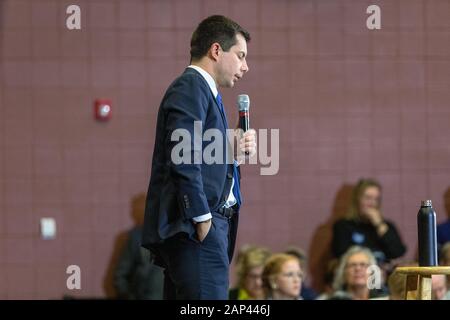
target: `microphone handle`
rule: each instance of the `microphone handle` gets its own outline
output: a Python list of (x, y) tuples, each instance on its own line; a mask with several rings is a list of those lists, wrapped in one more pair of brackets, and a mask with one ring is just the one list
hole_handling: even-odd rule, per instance
[(244, 117), (241, 117), (239, 121), (239, 128), (240, 128), (245, 132), (249, 130), (249, 123), (248, 118)]
[[(248, 111), (240, 111), (239, 114), (239, 128), (240, 128), (245, 132), (249, 130), (249, 116)], [(249, 155), (249, 151), (245, 151), (245, 155)]]
[(245, 132), (249, 130), (249, 116), (248, 111), (240, 111), (239, 114), (239, 128), (240, 128)]

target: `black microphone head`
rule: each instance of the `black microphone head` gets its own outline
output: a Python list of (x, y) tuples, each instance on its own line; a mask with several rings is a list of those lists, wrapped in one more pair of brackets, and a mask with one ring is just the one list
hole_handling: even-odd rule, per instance
[(237, 102), (239, 111), (249, 111), (250, 104), (250, 100), (248, 95), (244, 94), (240, 94), (239, 96), (238, 94)]

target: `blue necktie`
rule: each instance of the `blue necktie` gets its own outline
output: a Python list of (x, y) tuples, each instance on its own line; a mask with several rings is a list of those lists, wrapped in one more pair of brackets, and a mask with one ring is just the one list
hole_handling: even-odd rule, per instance
[[(234, 182), (232, 191), (235, 198), (237, 202), (238, 207), (240, 207), (242, 202), (241, 198), (239, 178), (238, 169), (235, 163), (233, 163), (233, 176)], [(228, 129), (228, 125), (224, 107), (220, 93), (218, 93), (216, 98), (219, 106), (220, 111), (225, 121), (226, 127)]]

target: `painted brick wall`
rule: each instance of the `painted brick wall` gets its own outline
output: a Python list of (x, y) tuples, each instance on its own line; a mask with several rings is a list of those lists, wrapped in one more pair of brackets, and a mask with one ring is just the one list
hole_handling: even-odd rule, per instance
[[(421, 198), (432, 198), (440, 221), (445, 218), (444, 199), (450, 184), (450, 0), (363, 1), (213, 0), (166, 1), (102, 0), (2, 0), (0, 7), (0, 299), (25, 298), (60, 298), (65, 294), (87, 297), (104, 297), (112, 294), (108, 281), (117, 246), (117, 237), (133, 224), (130, 212), (130, 198), (147, 189), (157, 110), (165, 88), (188, 64), (190, 34), (203, 17), (218, 13), (234, 18), (251, 32), (253, 40), (249, 45), (249, 73), (233, 90), (222, 90), (230, 119), (236, 114), (234, 105), (237, 94), (247, 92), (252, 100), (251, 123), (254, 128), (280, 128), (280, 170), (276, 176), (260, 176), (256, 166), (243, 169), (244, 200), (238, 244), (251, 243), (265, 245), (277, 251), (293, 243), (310, 251), (312, 268), (317, 272), (328, 239), (330, 222), (344, 210), (349, 186), (363, 175), (378, 178), (384, 187), (384, 213), (398, 225), (409, 248), (408, 257), (414, 257), (416, 242), (416, 215)], [(97, 123), (92, 118), (93, 99), (102, 97), (113, 99), (113, 119), (108, 123)], [(58, 227), (57, 241), (45, 241), (39, 238), (39, 219), (44, 216), (55, 217)], [(65, 28), (66, 6), (77, 3), (82, 9), (82, 31), (70, 31)], [(366, 7), (374, 2), (382, 9), (382, 30), (371, 31), (366, 28)], [(66, 289), (66, 266), (78, 264), (82, 271), (82, 290), (73, 292)]]

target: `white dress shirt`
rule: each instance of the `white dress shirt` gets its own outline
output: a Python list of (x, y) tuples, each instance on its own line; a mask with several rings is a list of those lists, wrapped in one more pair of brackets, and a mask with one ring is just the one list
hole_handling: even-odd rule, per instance
[[(206, 81), (208, 84), (212, 92), (214, 97), (217, 98), (218, 92), (218, 90), (215, 82), (211, 75), (206, 71), (200, 67), (198, 66), (192, 65), (187, 66), (194, 69), (199, 72)], [(226, 202), (225, 203), (224, 207), (228, 208), (234, 205), (237, 201), (233, 193), (234, 179), (233, 177), (231, 187), (229, 195)], [(210, 212), (209, 213), (198, 216), (192, 219), (196, 222), (201, 222), (206, 221), (212, 218), (212, 216)], [(235, 165), (237, 165), (237, 163), (235, 160)]]

